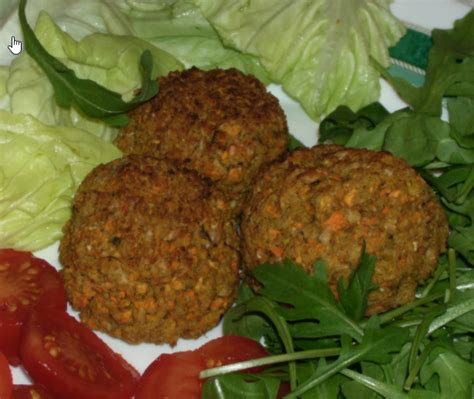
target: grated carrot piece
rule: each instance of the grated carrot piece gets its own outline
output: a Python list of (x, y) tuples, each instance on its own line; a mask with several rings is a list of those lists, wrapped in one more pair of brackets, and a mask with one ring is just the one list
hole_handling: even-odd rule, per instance
[(324, 223), (325, 226), (328, 230), (333, 231), (337, 231), (347, 226), (348, 222), (344, 214), (340, 211), (334, 211)]
[(284, 251), (281, 247), (279, 247), (275, 246), (271, 248), (271, 251), (276, 257), (281, 258), (283, 257)]

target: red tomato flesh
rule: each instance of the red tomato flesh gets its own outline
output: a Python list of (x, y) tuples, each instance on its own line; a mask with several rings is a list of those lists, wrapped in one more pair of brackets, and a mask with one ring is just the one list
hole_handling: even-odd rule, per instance
[(12, 377), (8, 361), (4, 354), (0, 351), (0, 399), (10, 399), (12, 394)]
[(153, 362), (147, 368), (139, 381), (135, 395), (135, 399), (164, 399), (187, 398), (187, 399), (200, 398), (203, 381), (199, 377), (199, 373), (206, 368), (204, 359), (199, 355), (197, 351), (187, 351), (170, 354), (162, 354)]
[(42, 312), (38, 310), (32, 312), (24, 327), (20, 351), (22, 364), (34, 382), (43, 385), (55, 395), (70, 399), (125, 399), (131, 397), (139, 377), (139, 373), (119, 355), (114, 352), (88, 327), (63, 311), (53, 310)]
[(49, 393), (46, 389), (40, 385), (14, 385), (12, 399), (57, 399), (53, 395)]
[(35, 257), (29, 252), (18, 251), (10, 249), (0, 249), (0, 350), (4, 352), (12, 365), (19, 365), (19, 350), (21, 329), (31, 309), (37, 306), (44, 308), (54, 308), (65, 310), (67, 301), (66, 294), (61, 276), (56, 269), (45, 261)]
[[(178, 398), (195, 399), (200, 399), (203, 382), (199, 377), (199, 373), (204, 369), (262, 357), (267, 355), (265, 349), (257, 342), (248, 338), (236, 336), (224, 336), (211, 341), (194, 351), (179, 352), (172, 354), (164, 354), (158, 357), (145, 371), (138, 384), (134, 399), (174, 399)], [(246, 371), (257, 372), (256, 368)]]

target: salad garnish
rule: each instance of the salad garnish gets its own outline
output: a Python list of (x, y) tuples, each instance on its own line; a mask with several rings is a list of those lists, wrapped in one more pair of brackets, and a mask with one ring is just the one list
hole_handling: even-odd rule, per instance
[(146, 50), (142, 53), (140, 60), (142, 75), (142, 86), (137, 95), (129, 102), (125, 102), (120, 94), (110, 90), (89, 79), (82, 79), (77, 77), (76, 73), (46, 51), (27, 22), (25, 12), (26, 0), (21, 0), (19, 6), (19, 18), (24, 37), (26, 51), (38, 64), (48, 77), (55, 91), (55, 97), (58, 105), (65, 108), (74, 106), (90, 117), (100, 119), (108, 124), (116, 126), (126, 125), (128, 121), (127, 112), (152, 98), (158, 91), (158, 83), (151, 78), (153, 59), (150, 51)]

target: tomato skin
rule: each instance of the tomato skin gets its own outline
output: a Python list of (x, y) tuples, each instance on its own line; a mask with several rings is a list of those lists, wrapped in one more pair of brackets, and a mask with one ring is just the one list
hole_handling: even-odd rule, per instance
[(202, 389), (203, 381), (198, 378), (199, 374), (205, 367), (205, 360), (195, 351), (187, 351), (170, 354), (162, 354), (147, 367), (139, 382), (135, 394), (135, 399), (167, 399), (188, 398), (186, 399), (200, 398), (200, 394)]
[(0, 354), (0, 399), (10, 399), (12, 394), (13, 384), (12, 380), (12, 376), (7, 358), (1, 351)]
[(11, 399), (60, 399), (55, 397), (51, 394), (45, 388), (40, 385), (34, 384), (36, 385), (13, 385), (13, 394)]
[(44, 260), (33, 256), (30, 252), (19, 251), (11, 249), (0, 249), (0, 349), (7, 357), (12, 365), (19, 365), (19, 347), (22, 327), (32, 308), (36, 307), (66, 309), (67, 299), (63, 281), (58, 271)]
[[(210, 341), (197, 350), (160, 355), (145, 371), (137, 386), (134, 399), (174, 399), (178, 398), (195, 399), (200, 399), (202, 387), (204, 380), (199, 378), (199, 373), (204, 369), (256, 358), (268, 355), (265, 349), (257, 342), (248, 338), (235, 336), (225, 336)], [(259, 370), (255, 368), (247, 371), (255, 372)]]
[(131, 397), (139, 377), (139, 373), (119, 355), (114, 352), (88, 327), (63, 311), (52, 309), (45, 312), (38, 309), (31, 312), (23, 331), (20, 352), (23, 366), (35, 383), (43, 385), (54, 395), (70, 399), (127, 399)]

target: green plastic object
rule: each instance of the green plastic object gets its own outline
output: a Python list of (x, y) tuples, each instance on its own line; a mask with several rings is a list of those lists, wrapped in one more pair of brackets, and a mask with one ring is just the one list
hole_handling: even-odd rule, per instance
[(400, 77), (419, 87), (423, 84), (425, 72), (428, 62), (428, 57), (432, 44), (432, 40), (431, 36), (420, 29), (410, 26), (405, 34), (396, 45), (389, 49), (389, 54), (391, 58), (391, 64), (388, 71), (394, 76)]

